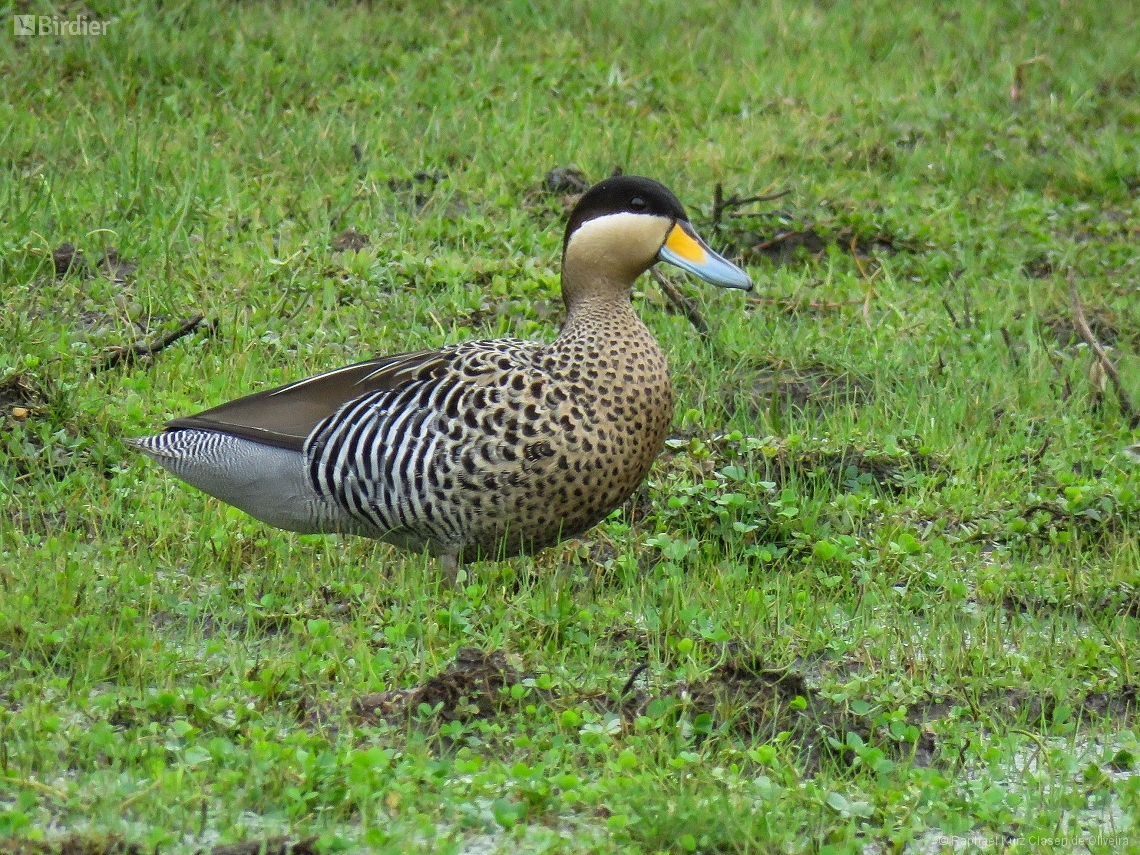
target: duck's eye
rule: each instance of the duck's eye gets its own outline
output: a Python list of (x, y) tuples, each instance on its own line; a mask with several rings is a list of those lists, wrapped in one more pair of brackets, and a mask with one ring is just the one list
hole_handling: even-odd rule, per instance
[(647, 207), (646, 201), (640, 197), (633, 197), (630, 201), (629, 205), (631, 210), (640, 212), (645, 210)]

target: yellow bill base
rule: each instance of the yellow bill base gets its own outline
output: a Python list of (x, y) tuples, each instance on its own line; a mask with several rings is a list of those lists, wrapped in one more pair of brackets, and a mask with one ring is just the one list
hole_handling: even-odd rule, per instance
[(697, 264), (703, 264), (707, 259), (707, 254), (702, 246), (695, 240), (679, 225), (675, 225), (671, 231), (665, 243), (665, 247), (682, 258)]

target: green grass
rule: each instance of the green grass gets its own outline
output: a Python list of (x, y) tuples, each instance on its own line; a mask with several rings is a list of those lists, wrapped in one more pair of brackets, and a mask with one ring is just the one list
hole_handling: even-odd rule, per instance
[[(1127, 3), (550, 3), (353, 5), (92, 3), (53, 11), (112, 20), (107, 37), (15, 37), (5, 14), (0, 56), (0, 626), (0, 831), (5, 852), (113, 850), (116, 841), (187, 854), (225, 842), (316, 838), (320, 850), (472, 852), (942, 852), (968, 837), (974, 849), (1052, 850), (1131, 851), (1140, 844), (1135, 692), (1140, 679), (1140, 470), (1121, 450), (1135, 440), (1110, 388), (1097, 396), (1088, 350), (1071, 331), (1068, 273), (1137, 400), (1140, 30)], [(744, 257), (759, 287), (752, 297), (682, 283), (714, 330), (704, 341), (645, 278), (635, 303), (670, 355), (680, 396), (674, 440), (633, 504), (578, 541), (529, 559), (476, 565), (465, 591), (440, 591), (434, 562), (359, 539), (291, 535), (268, 528), (181, 484), (120, 444), (172, 417), (361, 358), (497, 334), (549, 340), (557, 333), (562, 200), (540, 189), (547, 170), (574, 163), (596, 181), (616, 167), (662, 179), (682, 197), (700, 231), (726, 252), (775, 241)], [(143, 362), (92, 372), (110, 348), (161, 335), (199, 311), (215, 323)], [(69, 242), (93, 264), (110, 247), (138, 268), (123, 280), (54, 272), (52, 251)], [(715, 184), (741, 197), (786, 188), (790, 195), (709, 221)], [(503, 654), (470, 678), (447, 669), (465, 647)], [(335, 236), (351, 226), (371, 239), (363, 252), (333, 252)], [(779, 234), (812, 229), (819, 241), (793, 253)]]

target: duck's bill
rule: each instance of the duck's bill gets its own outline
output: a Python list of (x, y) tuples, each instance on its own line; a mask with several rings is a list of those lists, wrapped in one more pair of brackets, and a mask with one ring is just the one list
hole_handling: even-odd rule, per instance
[(752, 281), (746, 272), (708, 247), (687, 222), (677, 221), (657, 255), (659, 259), (692, 273), (717, 286), (747, 290), (752, 289)]

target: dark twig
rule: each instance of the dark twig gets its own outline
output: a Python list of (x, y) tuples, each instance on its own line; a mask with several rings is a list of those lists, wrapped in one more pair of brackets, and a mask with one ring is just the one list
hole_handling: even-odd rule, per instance
[[(958, 769), (963, 769), (967, 761), (967, 752), (971, 746), (971, 739), (967, 736), (958, 751), (957, 766)], [(967, 701), (973, 706), (974, 705), (972, 699)]]
[(1020, 516), (1024, 519), (1028, 519), (1038, 512), (1044, 512), (1048, 513), (1056, 519), (1061, 519), (1072, 516), (1072, 514), (1052, 505), (1042, 503), (1038, 503), (1030, 506), (1021, 511)]
[[(94, 369), (96, 371), (108, 370), (122, 364), (131, 362), (141, 357), (151, 356), (165, 349), (180, 339), (196, 331), (204, 323), (204, 315), (197, 314), (184, 322), (175, 330), (165, 334), (156, 340), (112, 349)], [(206, 323), (206, 327), (211, 334), (217, 326), (213, 323)]]
[(1015, 101), (1019, 99), (1026, 87), (1025, 70), (1030, 66), (1040, 63), (1049, 64), (1049, 58), (1045, 55), (1038, 55), (1028, 59), (1017, 63), (1014, 68), (1013, 81), (1010, 90), (1010, 98)]
[(1100, 343), (1096, 338), (1088, 324), (1079, 296), (1074, 272), (1070, 271), (1068, 279), (1075, 327), (1095, 355), (1102, 369), (1111, 381), (1116, 392), (1122, 413), (1128, 421), (1130, 429), (1136, 429), (1140, 424), (1140, 416), (1137, 412), (1115, 366)]
[(947, 298), (943, 296), (942, 303), (955, 328), (961, 328), (959, 321), (952, 308)]
[(619, 697), (625, 697), (632, 689), (637, 679), (649, 666), (649, 662), (643, 662), (636, 667), (620, 692)]
[(1031, 456), (1027, 462), (1031, 465), (1035, 465), (1039, 463), (1050, 446), (1052, 440), (1052, 436), (1046, 436), (1040, 448)]
[(711, 219), (711, 227), (714, 232), (719, 228), (724, 211), (723, 185), (718, 181), (714, 188), (714, 198), (713, 209)]
[(741, 199), (734, 196), (725, 202), (725, 209), (740, 207), (748, 204), (771, 201), (790, 195), (792, 191), (791, 189), (787, 189), (770, 193), (761, 194)]
[(714, 231), (719, 228), (724, 214), (733, 209), (742, 207), (749, 204), (770, 201), (789, 195), (792, 191), (788, 189), (770, 193), (766, 193), (744, 198), (740, 198), (734, 194), (725, 200), (723, 193), (723, 187), (722, 183), (716, 183), (714, 190), (714, 202), (711, 217), (711, 226)]
[(707, 337), (710, 333), (710, 329), (693, 302), (686, 297), (683, 293), (655, 268), (651, 268), (651, 272), (654, 279), (660, 287), (672, 305), (682, 313), (698, 331), (701, 335)]
[(761, 242), (753, 246), (752, 249), (756, 253), (770, 248), (798, 234), (796, 231), (789, 231), (778, 234), (772, 238)]

